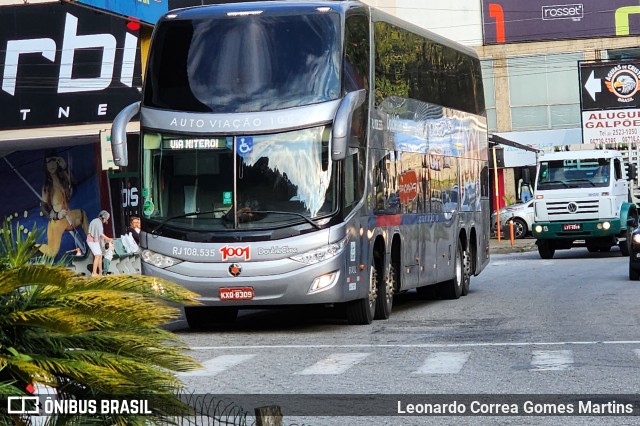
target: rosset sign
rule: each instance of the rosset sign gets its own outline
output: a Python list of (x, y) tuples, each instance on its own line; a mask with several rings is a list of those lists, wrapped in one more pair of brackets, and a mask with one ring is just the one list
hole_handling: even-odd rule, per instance
[(483, 26), (484, 44), (494, 44), (529, 41), (587, 38), (594, 38), (640, 34), (640, 6), (636, 0), (585, 0), (569, 2), (559, 2), (552, 0), (483, 0)]
[(117, 113), (127, 105), (140, 99), (141, 74), (140, 55), (138, 47), (138, 34), (127, 29), (125, 20), (72, 5), (51, 3), (39, 5), (0, 7), (0, 45), (4, 47), (0, 52), (4, 57), (0, 59), (0, 106), (3, 112), (0, 116), (0, 128), (25, 128), (45, 126), (54, 126), (112, 121)]

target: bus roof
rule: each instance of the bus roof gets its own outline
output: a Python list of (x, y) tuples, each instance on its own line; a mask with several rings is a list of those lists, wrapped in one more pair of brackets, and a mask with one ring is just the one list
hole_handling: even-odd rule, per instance
[(477, 52), (471, 48), (446, 38), (427, 29), (403, 20), (383, 11), (356, 0), (270, 0), (238, 2), (232, 0), (217, 4), (191, 7), (171, 10), (160, 19), (166, 19), (167, 15), (173, 17), (170, 19), (199, 19), (210, 17), (222, 16), (230, 11), (241, 12), (247, 12), (268, 9), (276, 13), (285, 12), (295, 14), (301, 14), (319, 8), (328, 7), (344, 16), (347, 10), (361, 9), (372, 17), (374, 21), (384, 21), (408, 30), (443, 45), (457, 50), (467, 55), (478, 58)]
[(327, 1), (287, 0), (264, 0), (262, 1), (236, 2), (232, 1), (217, 4), (189, 7), (181, 9), (175, 9), (168, 12), (165, 16), (170, 15), (176, 15), (175, 19), (198, 19), (208, 17), (214, 17), (223, 15), (231, 11), (244, 12), (263, 10), (267, 9), (276, 12), (281, 12), (286, 11), (292, 13), (300, 13), (323, 7), (330, 7), (335, 11), (341, 13), (352, 8), (359, 8), (366, 9), (369, 7), (360, 1), (349, 0), (341, 1), (332, 0)]

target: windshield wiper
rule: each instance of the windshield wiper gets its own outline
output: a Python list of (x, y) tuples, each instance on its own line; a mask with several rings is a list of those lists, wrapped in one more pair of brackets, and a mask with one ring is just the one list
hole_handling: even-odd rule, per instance
[(284, 211), (264, 210), (251, 210), (246, 213), (257, 214), (280, 214), (297, 216), (313, 226), (317, 229), (321, 229), (321, 227), (310, 218), (300, 213)]
[(194, 215), (199, 215), (211, 213), (216, 213), (219, 211), (215, 210), (208, 210), (204, 211), (199, 211), (186, 213), (169, 217), (164, 220), (154, 228), (152, 229), (151, 234), (154, 235), (168, 222), (175, 219), (186, 217)]
[(593, 182), (588, 179), (573, 179), (571, 180), (566, 181), (569, 182), (587, 182), (593, 186), (595, 187), (596, 186)]
[(561, 184), (565, 186), (566, 188), (570, 187), (563, 181), (547, 181), (545, 182), (540, 182), (539, 185), (548, 185)]

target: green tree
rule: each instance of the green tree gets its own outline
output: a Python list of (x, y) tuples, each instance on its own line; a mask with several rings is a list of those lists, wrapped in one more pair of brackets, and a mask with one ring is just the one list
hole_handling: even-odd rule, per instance
[[(174, 373), (198, 368), (199, 364), (184, 352), (186, 348), (176, 335), (160, 327), (180, 314), (177, 304), (193, 304), (197, 295), (171, 282), (143, 275), (112, 275), (100, 277), (83, 277), (61, 265), (55, 265), (47, 258), (36, 258), (38, 234), (4, 220), (0, 238), (0, 396), (23, 394), (27, 385), (42, 384), (56, 389), (57, 398), (84, 397), (98, 398), (102, 397), (145, 398), (154, 415), (141, 417), (82, 418), (80, 424), (142, 424), (167, 423), (175, 414), (188, 413), (189, 408), (177, 397), (183, 386)], [(22, 420), (5, 416), (0, 423), (21, 424)], [(74, 419), (57, 418), (58, 422), (66, 423)]]

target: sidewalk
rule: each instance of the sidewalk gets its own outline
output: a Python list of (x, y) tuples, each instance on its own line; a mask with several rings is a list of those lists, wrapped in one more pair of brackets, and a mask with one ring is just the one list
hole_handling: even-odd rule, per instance
[(509, 239), (510, 238), (502, 238), (500, 242), (498, 242), (497, 238), (491, 238), (490, 243), (490, 254), (498, 254), (513, 253), (534, 251), (538, 250), (535, 244), (536, 239), (528, 237), (530, 238), (519, 239), (515, 239), (513, 247)]

